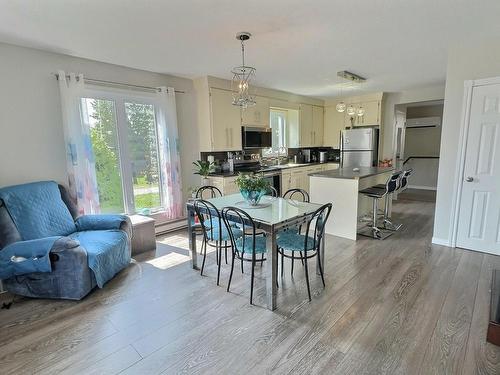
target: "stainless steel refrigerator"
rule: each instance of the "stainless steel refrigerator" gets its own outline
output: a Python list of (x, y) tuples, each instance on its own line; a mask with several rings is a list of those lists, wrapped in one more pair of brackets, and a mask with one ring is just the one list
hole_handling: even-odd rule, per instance
[(374, 128), (360, 128), (358, 129), (347, 129), (342, 131), (340, 143), (341, 151), (341, 166), (345, 168), (366, 167), (376, 166), (378, 163), (378, 150), (379, 130)]

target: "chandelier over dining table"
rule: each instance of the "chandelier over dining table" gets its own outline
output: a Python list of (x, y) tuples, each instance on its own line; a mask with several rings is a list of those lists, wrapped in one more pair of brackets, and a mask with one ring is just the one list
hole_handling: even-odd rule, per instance
[(245, 41), (249, 40), (252, 35), (248, 32), (240, 32), (236, 34), (236, 39), (241, 41), (241, 46), (242, 62), (241, 66), (234, 67), (231, 71), (233, 75), (231, 83), (231, 89), (233, 96), (232, 104), (244, 108), (252, 106), (256, 104), (255, 98), (251, 91), (252, 90), (251, 83), (254, 79), (256, 69), (250, 66), (245, 66)]

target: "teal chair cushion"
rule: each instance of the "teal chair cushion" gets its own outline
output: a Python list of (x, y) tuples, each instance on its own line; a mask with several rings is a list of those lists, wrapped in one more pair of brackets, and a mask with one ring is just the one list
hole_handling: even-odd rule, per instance
[[(236, 247), (239, 252), (244, 253), (251, 254), (253, 250), (253, 236), (246, 236), (245, 238), (244, 249), (243, 246), (243, 238), (239, 238), (236, 242)], [(261, 236), (255, 236), (255, 253), (263, 254), (267, 252), (266, 242), (266, 238)]]
[[(295, 231), (291, 230), (287, 230), (279, 233), (277, 240), (277, 244), (279, 248), (290, 251), (304, 251), (305, 246), (306, 236), (301, 234), (299, 234)], [(307, 236), (307, 250), (314, 250), (314, 246), (315, 242), (313, 237)]]
[[(221, 230), (219, 230), (219, 225), (212, 221), (213, 229), (207, 233), (210, 240), (213, 241), (230, 241), (230, 236), (229, 232), (224, 223), (221, 223)], [(236, 228), (232, 228), (231, 230), (235, 238), (239, 238), (242, 236), (242, 232), (240, 229)], [(208, 223), (208, 230), (210, 226), (210, 223)]]

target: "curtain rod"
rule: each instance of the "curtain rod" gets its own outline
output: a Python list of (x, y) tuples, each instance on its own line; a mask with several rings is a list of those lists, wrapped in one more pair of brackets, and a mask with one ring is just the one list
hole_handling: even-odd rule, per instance
[[(97, 79), (87, 78), (84, 77), (84, 81), (85, 81), (91, 84), (93, 83), (98, 84), (110, 85), (127, 87), (131, 88), (144, 89), (149, 90), (158, 91), (158, 87), (152, 87), (148, 86), (136, 85), (124, 83)], [(186, 92), (174, 89), (175, 94), (176, 93), (183, 94)], [(59, 77), (58, 73), (53, 73), (57, 80)], [(68, 78), (71, 76), (67, 75), (66, 77)]]

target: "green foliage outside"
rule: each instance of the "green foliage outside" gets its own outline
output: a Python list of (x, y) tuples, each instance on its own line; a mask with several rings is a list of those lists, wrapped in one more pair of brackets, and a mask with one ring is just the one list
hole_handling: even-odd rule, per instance
[[(135, 206), (137, 211), (147, 208), (156, 208), (160, 206), (159, 185), (158, 156), (153, 106), (134, 103), (126, 103), (128, 146), (132, 163), (133, 179), (135, 195)], [(95, 165), (101, 209), (103, 213), (121, 213), (125, 211), (124, 207), (117, 140), (117, 133), (114, 102), (106, 100), (91, 100), (90, 104), (93, 110), (91, 114), (94, 124), (90, 129), (90, 133), (95, 159)]]

